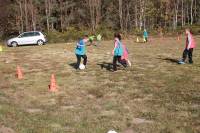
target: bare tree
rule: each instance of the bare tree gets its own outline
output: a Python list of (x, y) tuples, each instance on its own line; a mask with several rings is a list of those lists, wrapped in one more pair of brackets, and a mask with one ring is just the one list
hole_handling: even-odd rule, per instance
[(27, 0), (24, 0), (24, 5), (25, 19), (25, 23), (26, 31), (30, 30), (29, 29), (28, 18), (28, 12), (27, 3), (28, 5)]
[(17, 0), (19, 1), (15, 1), (18, 3), (20, 11), (20, 27), (19, 32), (23, 32), (24, 31), (24, 27), (23, 16), (23, 14), (22, 2), (24, 1), (21, 0)]
[(190, 13), (190, 17), (191, 21), (190, 24), (193, 25), (193, 19), (194, 21), (193, 14), (193, 10), (194, 0), (191, 0), (191, 4)]

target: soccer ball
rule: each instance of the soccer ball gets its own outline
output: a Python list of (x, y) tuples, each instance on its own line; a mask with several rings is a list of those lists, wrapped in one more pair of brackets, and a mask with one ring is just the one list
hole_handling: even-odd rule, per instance
[(106, 133), (118, 133), (116, 131), (112, 130), (111, 130)]
[(80, 70), (84, 70), (85, 69), (85, 65), (84, 64), (80, 64), (79, 67)]

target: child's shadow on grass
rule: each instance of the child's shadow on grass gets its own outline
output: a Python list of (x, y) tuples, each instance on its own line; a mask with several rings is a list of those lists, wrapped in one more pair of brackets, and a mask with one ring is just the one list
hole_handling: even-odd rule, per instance
[(105, 69), (109, 71), (112, 71), (113, 67), (113, 64), (111, 63), (103, 62), (98, 64), (96, 65), (98, 65), (102, 68), (100, 69)]
[[(113, 64), (111, 63), (104, 62), (97, 64), (98, 65), (102, 68), (100, 69), (105, 69), (109, 71), (113, 71)], [(117, 64), (117, 67), (119, 67), (121, 66)]]
[(75, 69), (76, 69), (77, 65), (76, 63), (70, 63), (69, 66), (70, 66)]
[(169, 58), (165, 58), (161, 60), (163, 60), (169, 62), (178, 64), (178, 60), (177, 59)]

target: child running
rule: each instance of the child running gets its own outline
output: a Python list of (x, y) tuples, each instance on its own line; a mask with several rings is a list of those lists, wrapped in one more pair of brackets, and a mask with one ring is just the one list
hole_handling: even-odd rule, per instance
[(117, 71), (117, 61), (122, 64), (123, 64), (121, 60), (121, 58), (123, 54), (123, 47), (121, 41), (121, 35), (119, 33), (115, 33), (114, 36), (114, 48), (112, 54), (114, 55), (113, 60), (113, 70), (116, 71)]
[(81, 62), (81, 58), (83, 58), (84, 59), (83, 64), (85, 67), (87, 63), (86, 47), (86, 42), (90, 41), (88, 40), (88, 36), (86, 34), (82, 40), (81, 38), (77, 44), (75, 51), (75, 52), (77, 59), (76, 69), (80, 69), (79, 68)]
[(196, 46), (196, 44), (192, 34), (190, 30), (191, 29), (187, 29), (185, 30), (186, 36), (186, 44), (184, 52), (183, 50), (183, 54), (182, 59), (177, 63), (181, 64), (185, 64), (185, 61), (188, 55), (189, 61), (190, 62), (188, 63), (193, 64), (193, 59), (192, 58), (193, 54), (193, 50)]

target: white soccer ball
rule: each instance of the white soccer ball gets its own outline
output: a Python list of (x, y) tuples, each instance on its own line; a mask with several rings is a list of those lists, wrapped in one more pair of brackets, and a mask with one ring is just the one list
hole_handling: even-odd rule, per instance
[(112, 130), (111, 130), (106, 133), (118, 133), (116, 131)]
[(85, 69), (85, 65), (84, 64), (80, 64), (79, 67), (80, 70), (84, 70)]

